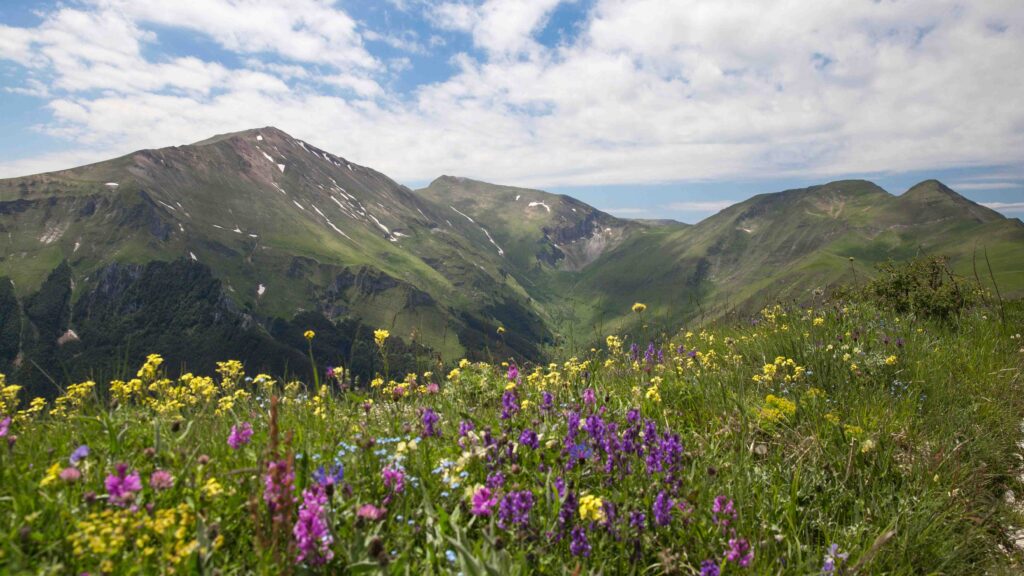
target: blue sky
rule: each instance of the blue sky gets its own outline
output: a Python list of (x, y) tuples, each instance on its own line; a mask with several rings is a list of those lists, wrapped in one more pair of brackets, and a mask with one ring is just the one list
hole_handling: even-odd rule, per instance
[(1024, 51), (1024, 8), (1015, 0), (966, 3), (948, 0), (778, 2), (767, 4), (725, 0), (383, 0), (370, 2), (318, 0), (65, 0), (61, 2), (5, 0), (0, 11), (0, 177), (22, 175), (100, 160), (139, 149), (193, 142), (215, 133), (272, 125), (416, 188), (445, 173), (569, 194), (622, 217), (673, 218), (691, 223), (750, 195), (848, 178), (868, 178), (897, 195), (921, 179), (938, 178), (968, 197), (1015, 217), (1024, 214), (1024, 75), (1018, 54)]

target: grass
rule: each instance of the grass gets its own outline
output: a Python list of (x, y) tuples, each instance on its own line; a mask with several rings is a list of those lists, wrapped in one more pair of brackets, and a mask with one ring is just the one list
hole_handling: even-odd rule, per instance
[[(226, 363), (213, 379), (164, 379), (157, 361), (143, 366), (134, 392), (98, 386), (69, 389), (62, 410), (14, 408), (15, 389), (5, 387), (3, 411), (14, 414), (0, 462), (0, 571), (51, 573), (424, 573), (505, 574), (550, 573), (694, 574), (713, 565), (726, 574), (819, 574), (832, 545), (837, 574), (948, 574), (1013, 573), (1023, 558), (1009, 543), (1006, 526), (1022, 520), (1002, 496), (1009, 489), (1021, 490), (1016, 475), (1024, 398), (1021, 393), (1024, 343), (1018, 336), (1024, 305), (1013, 303), (1003, 324), (984, 308), (966, 313), (951, 324), (889, 315), (865, 305), (830, 304), (813, 311), (773, 307), (742, 323), (661, 334), (617, 344), (548, 366), (520, 366), (510, 382), (507, 364), (464, 363), (447, 377), (426, 358), (418, 375), (385, 374), (372, 388), (338, 377), (291, 384)], [(272, 515), (266, 490), (269, 462), (283, 462), (295, 475)], [(117, 505), (105, 484), (120, 464), (140, 475), (141, 489)], [(300, 563), (294, 532), (301, 504), (309, 526), (329, 533)], [(249, 422), (255, 435), (237, 449), (227, 446), (231, 428)], [(345, 470), (338, 483), (318, 482), (316, 470), (338, 464)], [(157, 469), (171, 473), (174, 486), (159, 490), (149, 484)], [(82, 444), (91, 452), (73, 467), (68, 458)], [(401, 490), (383, 479), (403, 476)]]

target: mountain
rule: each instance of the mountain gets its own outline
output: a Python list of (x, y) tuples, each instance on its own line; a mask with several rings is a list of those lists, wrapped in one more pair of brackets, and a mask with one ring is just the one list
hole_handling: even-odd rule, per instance
[(467, 356), (542, 360), (550, 346), (578, 347), (636, 323), (629, 309), (634, 300), (648, 303), (650, 318), (667, 325), (753, 309), (776, 297), (812, 298), (815, 290), (870, 271), (875, 263), (931, 251), (951, 255), (959, 270), (973, 274), (975, 249), (986, 251), (1004, 295), (1024, 291), (1024, 225), (967, 200), (937, 181), (925, 181), (897, 197), (866, 181), (847, 181), (756, 196), (692, 226), (671, 221), (638, 221), (615, 218), (571, 197), (442, 175), (423, 190), (410, 190), (385, 176), (269, 127), (216, 136), (191, 145), (140, 151), (112, 160), (63, 171), (0, 181), (0, 370), (41, 389), (75, 378), (118, 376), (149, 352), (162, 352), (174, 370), (210, 370), (217, 359), (240, 358), (252, 370), (309, 374), (306, 328), (317, 330), (313, 352), (323, 362), (346, 365), (365, 378), (384, 366), (372, 340), (373, 328), (390, 329), (389, 367), (396, 377), (408, 369)]

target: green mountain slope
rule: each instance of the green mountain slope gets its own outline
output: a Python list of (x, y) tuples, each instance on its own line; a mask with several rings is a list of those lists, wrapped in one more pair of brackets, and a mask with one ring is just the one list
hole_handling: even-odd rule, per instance
[(252, 368), (281, 372), (309, 370), (302, 331), (311, 326), (319, 332), (313, 346), (366, 376), (378, 368), (371, 331), (380, 327), (391, 329), (396, 363), (449, 361), (464, 356), (542, 359), (551, 345), (579, 346), (635, 325), (632, 302), (647, 302), (649, 320), (674, 324), (752, 310), (779, 298), (811, 300), (837, 282), (871, 274), (875, 263), (927, 253), (949, 254), (958, 272), (988, 278), (989, 262), (1003, 295), (1024, 295), (1024, 225), (970, 201), (935, 180), (923, 182), (897, 197), (867, 181), (845, 181), (752, 197), (692, 226), (670, 221), (636, 221), (617, 218), (567, 196), (443, 175), (422, 190), (412, 191), (379, 173), (268, 127), (217, 136), (191, 145), (141, 151), (85, 167), (0, 181), (0, 278), (0, 370), (41, 386), (137, 363), (144, 354), (159, 350), (172, 365), (190, 360), (208, 371), (215, 360), (239, 356)]
[[(0, 276), (10, 277), (19, 299), (31, 299), (61, 262), (67, 262), (68, 300), (61, 306), (70, 307), (102, 288), (100, 280), (111, 267), (180, 260), (209, 269), (233, 307), (255, 331), (267, 336), (273, 318), (289, 319), (304, 313), (319, 313), (332, 320), (355, 319), (370, 328), (385, 327), (404, 340), (414, 339), (449, 358), (491, 350), (504, 354), (539, 356), (541, 347), (550, 337), (543, 322), (531, 309), (526, 295), (502, 275), (499, 257), (460, 230), (442, 223), (450, 216), (380, 173), (330, 154), (270, 127), (211, 138), (193, 145), (137, 152), (114, 160), (60, 172), (0, 181)], [(64, 311), (68, 321), (57, 323), (63, 332), (69, 329), (83, 337), (80, 346), (90, 347), (78, 317)], [(506, 322), (519, 328), (514, 335), (499, 339), (495, 329)], [(29, 338), (51, 339), (53, 334), (39, 334), (30, 318)]]

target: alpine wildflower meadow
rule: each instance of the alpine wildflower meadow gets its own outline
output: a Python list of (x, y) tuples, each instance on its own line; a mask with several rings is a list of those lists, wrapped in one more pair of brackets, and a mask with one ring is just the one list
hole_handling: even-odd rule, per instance
[[(304, 380), (247, 372), (239, 361), (220, 362), (215, 374), (170, 376), (160, 354), (150, 354), (130, 379), (69, 384), (56, 399), (21, 398), (20, 387), (0, 376), (0, 562), (5, 573), (81, 574), (404, 573), (443, 574), (947, 574), (1014, 573), (1022, 564), (1011, 527), (1024, 521), (1014, 504), (1024, 403), (1021, 387), (1024, 347), (1017, 333), (1024, 313), (1020, 306), (966, 311), (953, 322), (885, 311), (866, 303), (832, 303), (812, 309), (771, 305), (753, 318), (672, 332), (643, 328), (644, 336), (602, 335), (603, 344), (546, 364), (463, 360), (447, 367), (425, 357), (417, 373), (388, 374), (388, 330), (373, 333), (385, 370), (369, 382), (354, 381), (342, 366), (317, 371)], [(631, 307), (641, 322), (654, 311), (639, 302)]]

